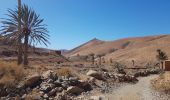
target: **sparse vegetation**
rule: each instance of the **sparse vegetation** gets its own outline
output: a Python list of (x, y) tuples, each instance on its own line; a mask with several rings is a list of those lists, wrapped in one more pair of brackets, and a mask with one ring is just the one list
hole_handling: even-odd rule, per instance
[(1, 64), (0, 69), (0, 85), (5, 85), (5, 87), (14, 87), (17, 83), (19, 81), (23, 78), (24, 74), (24, 71), (22, 67), (17, 65), (17, 63), (13, 63), (9, 62), (0, 61), (0, 66)]
[(157, 49), (157, 53), (156, 57), (159, 62), (161, 62), (161, 66), (163, 69), (163, 61), (168, 59), (168, 57), (166, 53), (160, 49)]
[(62, 68), (58, 70), (57, 69), (57, 74), (60, 76), (64, 76), (69, 77), (73, 75), (73, 74), (69, 68)]
[(112, 53), (118, 50), (119, 49), (113, 48), (110, 50), (109, 49), (109, 53)]
[(94, 58), (95, 54), (94, 53), (90, 53), (89, 56), (90, 56), (92, 61), (92, 65), (94, 65), (95, 60), (95, 56)]
[(132, 42), (128, 41), (122, 45), (122, 47), (123, 49), (127, 47), (127, 46)]
[(125, 69), (125, 65), (122, 64), (118, 62), (115, 62), (114, 67), (115, 69), (116, 67), (116, 70), (118, 73), (125, 74), (124, 67)]
[(170, 73), (168, 72), (164, 72), (166, 73), (161, 73), (158, 78), (157, 78), (153, 80), (152, 79), (152, 84), (154, 88), (155, 89), (159, 91), (163, 91), (169, 93), (170, 93)]
[(106, 55), (104, 54), (98, 54), (97, 56), (99, 59), (99, 65), (103, 64), (102, 63), (102, 57)]

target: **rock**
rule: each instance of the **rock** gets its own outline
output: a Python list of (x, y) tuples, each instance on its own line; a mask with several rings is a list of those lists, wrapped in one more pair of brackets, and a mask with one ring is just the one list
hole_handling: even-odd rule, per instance
[(62, 81), (62, 86), (65, 90), (66, 89), (70, 86), (69, 85), (68, 81), (64, 81), (63, 83)]
[(22, 95), (21, 99), (25, 100), (24, 99), (26, 98), (27, 94), (23, 94), (25, 95)]
[(89, 83), (94, 83), (95, 82), (95, 78), (94, 77), (90, 77), (88, 80)]
[(131, 82), (137, 82), (139, 80), (137, 78), (131, 75), (126, 75), (124, 81)]
[(72, 86), (68, 87), (66, 92), (72, 94), (79, 94), (83, 92), (84, 90), (76, 86)]
[(40, 84), (40, 90), (46, 93), (48, 93), (51, 89), (55, 87), (55, 85), (53, 84), (48, 83), (44, 82)]
[(151, 74), (159, 74), (160, 72), (160, 70), (158, 69), (152, 69), (148, 72)]
[(51, 79), (49, 79), (45, 82), (49, 83), (53, 83), (55, 82)]
[(78, 81), (78, 77), (69, 77), (69, 81)]
[(57, 79), (54, 83), (56, 87), (61, 87), (62, 85), (62, 83), (58, 80)]
[(102, 75), (103, 74), (96, 72), (98, 71), (90, 70), (89, 70), (86, 75), (91, 76), (97, 79), (101, 80), (105, 80)]
[(62, 87), (57, 87), (53, 89), (48, 93), (48, 96), (55, 96), (57, 92), (62, 92), (63, 91)]
[(74, 86), (78, 85), (80, 82), (79, 82), (77, 77), (70, 77), (69, 80), (69, 85)]
[(29, 94), (28, 96), (27, 94), (24, 100), (31, 100), (29, 99), (34, 100), (43, 100), (41, 96), (37, 94)]
[(92, 96), (91, 95), (90, 100), (106, 100), (104, 96)]
[(66, 97), (67, 96), (62, 93), (59, 93), (55, 96), (54, 100), (67, 100)]
[(44, 94), (43, 98), (46, 99), (48, 99), (49, 98), (47, 94)]
[(7, 96), (8, 94), (6, 90), (3, 86), (0, 86), (0, 97)]
[(51, 79), (56, 80), (58, 78), (56, 73), (53, 72), (55, 71), (49, 70), (45, 72), (42, 74), (42, 79)]
[(148, 76), (149, 75), (148, 71), (141, 71), (140, 74), (140, 76)]
[(38, 74), (36, 73), (32, 75), (27, 78), (25, 82), (25, 86), (32, 87), (37, 85), (41, 79), (41, 76)]
[(92, 90), (92, 86), (90, 85), (88, 81), (80, 80), (79, 79), (80, 84), (79, 82), (78, 87), (79, 87), (85, 90), (85, 91), (89, 91)]

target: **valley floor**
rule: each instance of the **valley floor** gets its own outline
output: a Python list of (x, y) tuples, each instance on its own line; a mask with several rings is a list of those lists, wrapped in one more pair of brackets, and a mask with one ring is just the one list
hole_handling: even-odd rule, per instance
[(169, 96), (163, 93), (163, 94), (157, 92), (152, 89), (150, 81), (155, 78), (159, 76), (157, 75), (151, 75), (147, 77), (141, 77), (139, 78), (139, 82), (135, 84), (125, 84), (118, 88), (114, 90), (113, 91), (111, 94), (107, 94), (100, 97), (104, 97), (105, 99), (103, 100), (170, 100), (170, 97), (167, 97)]

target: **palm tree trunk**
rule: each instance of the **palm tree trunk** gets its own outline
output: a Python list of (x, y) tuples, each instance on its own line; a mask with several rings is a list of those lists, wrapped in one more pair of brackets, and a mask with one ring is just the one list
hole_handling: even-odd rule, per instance
[(28, 35), (25, 35), (24, 42), (24, 65), (28, 65)]
[(22, 15), (21, 7), (22, 3), (21, 5), (21, 0), (18, 0), (18, 32), (19, 36), (18, 43), (18, 64), (19, 66), (22, 62), (23, 61), (22, 56), (22, 49), (21, 36), (20, 37), (21, 31), (21, 13)]
[(101, 57), (99, 57), (99, 65), (101, 65)]

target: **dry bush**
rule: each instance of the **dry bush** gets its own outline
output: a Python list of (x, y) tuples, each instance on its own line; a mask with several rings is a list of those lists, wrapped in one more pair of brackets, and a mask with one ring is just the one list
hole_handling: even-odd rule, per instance
[(153, 80), (152, 79), (152, 84), (154, 88), (155, 89), (159, 91), (170, 92), (170, 72), (166, 72), (162, 74), (161, 73), (159, 77)]
[(58, 69), (57, 71), (57, 75), (61, 76), (65, 76), (68, 77), (73, 76), (73, 74), (70, 68), (65, 67), (65, 68)]
[(7, 87), (14, 87), (17, 82), (21, 80), (24, 74), (23, 71), (24, 71), (22, 67), (17, 65), (16, 63), (7, 62), (1, 61), (0, 62), (0, 85), (5, 85)]

